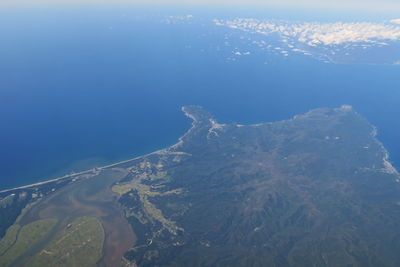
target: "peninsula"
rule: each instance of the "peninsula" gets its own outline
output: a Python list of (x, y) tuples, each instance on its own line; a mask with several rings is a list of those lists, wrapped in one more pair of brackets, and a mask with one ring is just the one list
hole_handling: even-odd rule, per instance
[[(0, 244), (0, 264), (6, 266), (14, 264), (35, 266), (67, 266), (65, 262), (79, 262), (81, 266), (103, 265), (140, 266), (313, 266), (400, 266), (398, 250), (400, 246), (398, 223), (400, 219), (400, 175), (390, 163), (388, 153), (376, 137), (376, 129), (350, 107), (316, 109), (288, 120), (250, 125), (222, 124), (200, 106), (186, 106), (181, 109), (193, 121), (192, 126), (173, 146), (140, 157), (46, 182), (1, 192), (0, 209), (2, 216), (8, 215), (8, 221), (2, 221), (3, 238)], [(80, 241), (82, 249), (88, 252), (84, 258), (68, 242), (71, 232), (82, 231), (86, 239)], [(25, 233), (33, 223), (44, 229), (33, 238)], [(22, 249), (18, 242), (30, 238), (33, 244)], [(64, 242), (61, 248), (57, 242)]]

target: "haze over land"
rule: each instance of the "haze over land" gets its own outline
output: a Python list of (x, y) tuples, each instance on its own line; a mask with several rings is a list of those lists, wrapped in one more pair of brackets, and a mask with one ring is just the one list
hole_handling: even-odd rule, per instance
[[(387, 151), (375, 137), (376, 129), (348, 106), (334, 109), (317, 109), (289, 120), (251, 125), (231, 124), (220, 124), (209, 113), (198, 106), (187, 106), (182, 109), (193, 121), (192, 128), (173, 146), (114, 166), (43, 185), (2, 193), (2, 212), (9, 207), (18, 209), (18, 203), (27, 199), (43, 198), (26, 211), (8, 231), (0, 246), (0, 261), (7, 266), (11, 263), (32, 266), (49, 266), (71, 262), (80, 262), (80, 266), (89, 266), (99, 260), (109, 266), (119, 262), (125, 266), (132, 264), (139, 266), (262, 266), (268, 265), (291, 266), (317, 265), (338, 266), (351, 264), (355, 266), (394, 266), (400, 263), (397, 249), (400, 245), (395, 235), (400, 217), (399, 209), (400, 173), (390, 164)], [(43, 228), (32, 241), (32, 246), (19, 246), (29, 237), (25, 233), (34, 223)], [(79, 241), (80, 250), (74, 250), (70, 243), (75, 230), (88, 237)], [(121, 216), (120, 207), (135, 234), (135, 239)], [(101, 223), (105, 231), (105, 240), (100, 228)], [(82, 250), (87, 251), (84, 257), (78, 253)], [(58, 244), (62, 241), (66, 243), (61, 248)]]
[(100, 5), (90, 1), (48, 2), (26, 1), (24, 5), (17, 1), (0, 3), (0, 59), (0, 124), (5, 126), (0, 132), (0, 266), (11, 266), (247, 266), (399, 266), (400, 177), (396, 167), (400, 166), (400, 126), (396, 114), (400, 114), (400, 29), (397, 2), (349, 1), (330, 1), (312, 5), (315, 1), (252, 2), (236, 1), (209, 3), (190, 1), (178, 8), (170, 2), (150, 2), (148, 6), (105, 1)]
[[(1, 45), (3, 88), (0, 92), (0, 103), (3, 111), (0, 115), (0, 120), (7, 125), (0, 134), (0, 143), (4, 152), (0, 157), (0, 177), (3, 181), (2, 189), (33, 183), (92, 168), (143, 154), (170, 144), (188, 127), (188, 122), (179, 118), (179, 107), (188, 103), (198, 103), (216, 111), (217, 116), (226, 121), (250, 122), (279, 120), (322, 106), (334, 107), (346, 103), (352, 104), (380, 128), (381, 139), (387, 146), (397, 164), (399, 146), (396, 141), (399, 133), (393, 116), (398, 110), (398, 69), (382, 65), (397, 63), (399, 50), (396, 41), (374, 40), (370, 43), (354, 43), (344, 42), (338, 45), (322, 45), (312, 46), (276, 32), (270, 35), (216, 25), (214, 19), (223, 22), (236, 22), (235, 15), (221, 13), (209, 15), (205, 10), (192, 13), (168, 10), (163, 13), (145, 13), (146, 9), (133, 10), (115, 6), (109, 9), (99, 7), (91, 9), (45, 7), (21, 10), (4, 8), (1, 18), (3, 22), (0, 32), (5, 38)], [(254, 19), (258, 23), (271, 22), (277, 27), (302, 26), (302, 32), (323, 26), (328, 28), (331, 36), (333, 26), (340, 20), (307, 22), (308, 15), (297, 11), (295, 21), (275, 18), (289, 16), (284, 12), (273, 12)], [(389, 21), (396, 17), (390, 16), (380, 22), (355, 20), (357, 25), (389, 25)], [(358, 64), (354, 66), (321, 65), (319, 61)], [(230, 95), (222, 110), (217, 99), (226, 99)], [(382, 64), (371, 67), (364, 63)], [(339, 25), (349, 25), (354, 23), (344, 22)], [(327, 35), (325, 30), (318, 35)], [(165, 130), (158, 131), (158, 126)]]

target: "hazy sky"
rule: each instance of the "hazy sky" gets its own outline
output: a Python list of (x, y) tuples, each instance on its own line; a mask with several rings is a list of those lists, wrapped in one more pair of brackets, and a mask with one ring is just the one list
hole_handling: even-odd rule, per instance
[(51, 3), (55, 4), (60, 3), (115, 3), (119, 2), (124, 3), (165, 4), (192, 4), (233, 5), (231, 4), (240, 5), (253, 5), (276, 6), (307, 6), (330, 7), (355, 7), (364, 8), (368, 7), (389, 8), (400, 8), (400, 0), (0, 0), (0, 3)]
[(250, 7), (253, 6), (275, 7), (304, 8), (327, 8), (361, 10), (382, 11), (398, 11), (400, 17), (400, 0), (0, 0), (0, 3), (13, 5), (18, 4), (85, 4), (89, 3), (94, 4), (111, 4), (122, 3), (158, 5), (167, 5), (171, 4), (188, 5), (194, 5), (227, 6), (235, 6), (242, 5)]

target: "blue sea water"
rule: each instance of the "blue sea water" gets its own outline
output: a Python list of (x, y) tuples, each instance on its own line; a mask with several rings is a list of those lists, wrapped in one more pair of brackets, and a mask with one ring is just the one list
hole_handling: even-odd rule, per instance
[[(379, 138), (389, 151), (395, 166), (400, 166), (400, 126), (398, 117), (400, 113), (400, 66), (344, 65), (322, 63), (311, 58), (297, 55), (286, 58), (255, 50), (227, 29), (212, 25), (210, 15), (185, 23), (168, 24), (163, 22), (164, 14), (149, 14), (125, 8), (36, 8), (0, 10), (0, 189), (22, 185), (136, 156), (172, 145), (190, 126), (190, 121), (181, 114), (180, 106), (190, 104), (202, 105), (213, 113), (220, 122), (251, 123), (282, 120), (318, 107), (335, 107), (348, 103), (378, 128)], [(229, 60), (235, 48), (252, 50), (251, 55)], [(231, 46), (223, 46), (226, 34), (231, 36)]]

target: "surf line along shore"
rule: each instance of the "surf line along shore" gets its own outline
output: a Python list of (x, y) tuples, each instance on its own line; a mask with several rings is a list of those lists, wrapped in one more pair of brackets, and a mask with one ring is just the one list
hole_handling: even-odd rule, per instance
[(48, 180), (32, 184), (22, 186), (3, 190), (0, 191), (0, 193), (5, 193), (10, 192), (16, 190), (24, 189), (28, 189), (32, 187), (44, 185), (50, 183), (64, 180), (80, 176), (85, 174), (89, 174), (106, 169), (110, 168), (136, 160), (144, 156), (140, 156), (135, 158), (122, 161), (104, 166), (98, 167), (83, 171), (66, 175), (64, 176)]
[(181, 109), (185, 116), (191, 119), (192, 123), (190, 129), (187, 131), (179, 138), (177, 143), (166, 148), (162, 149), (143, 155), (130, 159), (114, 163), (104, 166), (98, 167), (83, 171), (75, 173), (64, 175), (64, 176), (32, 184), (17, 187), (3, 190), (0, 190), (0, 194), (11, 192), (15, 190), (28, 189), (37, 186), (39, 186), (54, 182), (65, 180), (76, 177), (86, 174), (90, 174), (99, 171), (110, 168), (137, 160), (141, 158), (149, 155), (163, 153), (167, 151), (172, 148), (175, 148), (183, 144), (183, 140), (196, 126), (197, 120), (191, 113), (187, 111), (187, 106), (182, 106)]

